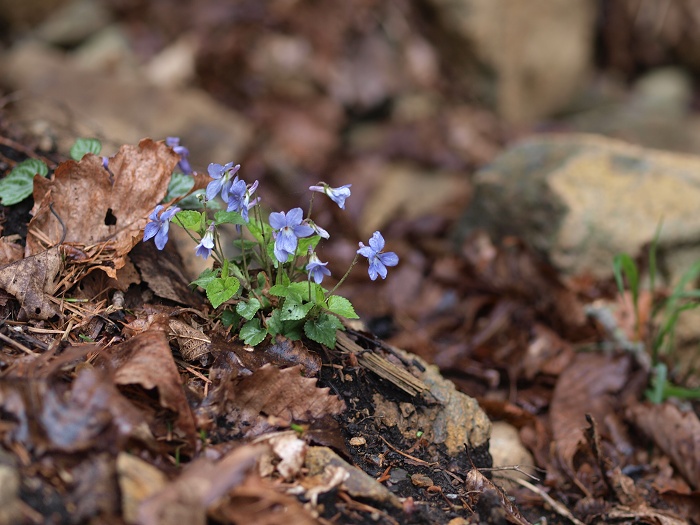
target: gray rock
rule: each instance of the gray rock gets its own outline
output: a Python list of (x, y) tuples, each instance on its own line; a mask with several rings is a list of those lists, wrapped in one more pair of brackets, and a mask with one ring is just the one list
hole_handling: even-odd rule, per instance
[(56, 11), (36, 29), (35, 34), (39, 39), (58, 46), (75, 46), (106, 26), (112, 21), (112, 15), (101, 0), (74, 0)]
[(697, 211), (700, 200), (700, 157), (652, 150), (596, 135), (539, 135), (512, 147), (475, 176), (473, 200), (457, 228), (457, 237), (462, 238), (475, 228), (484, 229), (496, 240), (508, 235), (518, 236), (545, 255), (562, 271), (569, 274), (589, 273), (598, 277), (610, 277), (613, 257), (622, 251), (635, 255), (652, 240), (659, 224), (663, 221), (660, 243), (672, 278), (688, 268), (688, 261), (700, 259), (700, 215)]

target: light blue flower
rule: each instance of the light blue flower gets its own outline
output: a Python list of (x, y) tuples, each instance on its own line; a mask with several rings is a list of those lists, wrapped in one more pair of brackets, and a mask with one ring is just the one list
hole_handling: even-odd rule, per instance
[(330, 236), (328, 232), (309, 219), (305, 219), (303, 224), (305, 224), (312, 228), (317, 235), (324, 239), (329, 239)]
[(367, 258), (369, 262), (369, 267), (368, 272), (371, 280), (376, 280), (378, 276), (385, 280), (387, 273), (387, 267), (396, 266), (400, 260), (394, 252), (382, 252), (385, 245), (384, 239), (379, 231), (375, 231), (369, 241), (369, 246), (365, 246), (362, 242), (358, 243), (360, 247), (357, 251), (357, 253)]
[(192, 174), (192, 170), (188, 160), (189, 154), (189, 150), (185, 147), (180, 145), (180, 137), (166, 137), (165, 144), (173, 149), (174, 152), (180, 156), (180, 160), (178, 163), (178, 165), (183, 174)]
[(214, 247), (214, 231), (215, 225), (213, 222), (208, 228), (204, 235), (200, 241), (196, 248), (196, 255), (206, 259), (210, 256), (211, 252)]
[(223, 200), (228, 202), (229, 198), (229, 193), (233, 185), (238, 181), (238, 177), (234, 176), (240, 168), (240, 165), (233, 165), (233, 161), (223, 165), (212, 163), (208, 166), (208, 173), (213, 180), (207, 185), (206, 192), (206, 196), (207, 200), (212, 200), (220, 193)]
[(228, 212), (235, 211), (239, 212), (245, 221), (249, 222), (249, 211), (253, 206), (259, 202), (259, 197), (251, 200), (251, 196), (256, 190), (258, 186), (258, 182), (257, 180), (252, 184), (247, 187), (245, 182), (237, 179), (231, 187), (228, 197), (228, 205), (227, 210)]
[(160, 214), (164, 207), (161, 205), (157, 205), (153, 212), (149, 216), (150, 221), (145, 227), (143, 240), (144, 242), (155, 237), (155, 243), (158, 250), (162, 250), (165, 246), (168, 240), (169, 225), (174, 215), (180, 211), (180, 208), (176, 207), (172, 207)]
[(328, 184), (319, 181), (319, 185), (310, 186), (309, 189), (313, 191), (324, 193), (336, 203), (341, 209), (345, 209), (345, 201), (351, 194), (350, 188), (352, 184), (350, 184), (335, 188), (331, 188)]
[(312, 252), (310, 255), (309, 262), (306, 266), (306, 270), (308, 274), (309, 279), (313, 279), (317, 284), (321, 284), (324, 276), (330, 276), (331, 272), (325, 267), (329, 262), (322, 263), (316, 254)]
[(286, 262), (290, 256), (297, 252), (298, 238), (308, 237), (313, 234), (314, 230), (309, 226), (302, 224), (303, 213), (301, 208), (297, 207), (286, 213), (282, 212), (274, 212), (269, 215), (269, 223), (275, 233), (275, 238), (274, 253), (277, 260), (282, 263)]

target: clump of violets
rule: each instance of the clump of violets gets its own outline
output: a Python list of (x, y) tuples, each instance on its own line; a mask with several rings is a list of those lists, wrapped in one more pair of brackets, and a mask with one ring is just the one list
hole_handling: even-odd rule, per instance
[[(213, 307), (218, 310), (225, 325), (236, 331), (245, 344), (255, 346), (267, 338), (282, 335), (291, 339), (300, 339), (302, 335), (327, 346), (334, 346), (336, 330), (345, 329), (339, 318), (358, 318), (351, 303), (335, 293), (361, 257), (368, 259), (368, 273), (371, 280), (387, 278), (387, 268), (398, 265), (399, 259), (395, 252), (384, 251), (385, 241), (380, 232), (374, 232), (367, 246), (360, 242), (357, 252), (347, 271), (330, 291), (321, 286), (331, 273), (316, 251), (320, 241), (331, 238), (328, 232), (311, 219), (313, 193), (306, 216), (300, 206), (286, 211), (272, 211), (264, 221), (257, 190), (259, 181), (249, 184), (239, 176), (240, 165), (230, 162), (225, 164), (210, 163), (208, 170), (211, 180), (201, 198), (202, 210), (182, 210), (174, 205), (166, 210), (159, 204), (149, 217), (144, 234), (144, 241), (154, 238), (157, 247), (162, 250), (168, 239), (168, 230), (171, 222), (185, 228), (196, 243), (195, 255), (215, 261), (213, 267), (204, 271), (192, 284), (203, 288)], [(336, 187), (320, 182), (309, 189), (327, 196), (343, 210), (351, 194), (350, 185)], [(234, 255), (224, 256), (218, 229), (226, 224), (234, 224), (238, 237), (229, 251)], [(226, 203), (226, 210), (213, 211), (213, 201), (220, 198)], [(179, 140), (169, 145), (181, 148)], [(181, 159), (187, 157), (180, 151)]]

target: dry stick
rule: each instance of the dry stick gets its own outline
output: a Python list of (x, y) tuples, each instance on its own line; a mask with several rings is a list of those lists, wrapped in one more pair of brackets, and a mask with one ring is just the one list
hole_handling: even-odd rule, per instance
[(574, 517), (572, 513), (562, 504), (552, 498), (552, 497), (539, 487), (519, 478), (511, 478), (510, 480), (538, 494), (558, 513), (571, 521), (576, 525), (585, 525), (583, 522)]
[(421, 465), (429, 467), (434, 467), (440, 464), (436, 462), (430, 463), (425, 461), (414, 457), (399, 450), (389, 443), (383, 436), (379, 435), (380, 439), (391, 449), (395, 452), (411, 460), (416, 462)]
[(30, 355), (37, 355), (37, 353), (31, 350), (25, 346), (18, 342), (1, 333), (0, 334), (0, 340), (1, 340)]

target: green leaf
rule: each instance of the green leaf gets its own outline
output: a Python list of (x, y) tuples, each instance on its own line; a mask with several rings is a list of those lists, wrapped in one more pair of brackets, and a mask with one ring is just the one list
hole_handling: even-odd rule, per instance
[(225, 309), (221, 314), (220, 318), (222, 323), (224, 327), (229, 328), (235, 324), (240, 320), (241, 316), (234, 311), (229, 309)]
[(0, 181), (0, 202), (6, 206), (10, 206), (20, 202), (30, 196), (33, 191), (33, 180), (35, 175), (47, 176), (48, 172), (48, 168), (43, 162), (36, 159), (28, 159), (16, 165), (10, 173)]
[(241, 250), (249, 251), (257, 248), (260, 244), (256, 241), (252, 241), (247, 239), (236, 239), (232, 241), (233, 246)]
[(329, 297), (327, 303), (327, 309), (336, 314), (349, 319), (358, 319), (359, 317), (356, 313), (350, 301), (343, 297), (335, 295)]
[(267, 328), (268, 333), (272, 336), (274, 336), (278, 334), (282, 334), (284, 329), (283, 322), (281, 318), (281, 311), (276, 308), (266, 320)]
[(272, 229), (268, 224), (263, 222), (262, 225), (256, 220), (255, 220), (251, 213), (251, 219), (247, 225), (249, 230), (258, 242), (263, 242), (263, 231), (269, 245), (273, 245), (272, 238)]
[(317, 318), (308, 320), (304, 325), (304, 333), (312, 340), (331, 348), (335, 347), (336, 341), (336, 333), (338, 329), (343, 329), (343, 325), (336, 316), (325, 313), (321, 313)]
[(218, 277), (219, 271), (218, 269), (205, 269), (199, 276), (197, 279), (190, 283), (190, 285), (195, 286), (199, 286), (206, 289), (209, 284)]
[(172, 175), (164, 201), (167, 202), (177, 197), (181, 197), (189, 193), (195, 183), (194, 178), (191, 176), (178, 172), (177, 172)]
[(240, 286), (240, 281), (234, 277), (217, 277), (206, 285), (205, 289), (207, 297), (214, 308), (217, 308), (226, 301), (232, 298), (238, 290)]
[(267, 330), (260, 325), (260, 319), (256, 318), (245, 323), (241, 328), (239, 335), (246, 345), (255, 346), (264, 340), (267, 334)]
[(236, 306), (236, 312), (242, 317), (247, 320), (251, 320), (256, 313), (260, 310), (261, 305), (257, 298), (252, 298), (248, 301), (243, 301), (239, 302)]
[(243, 218), (240, 213), (233, 211), (229, 212), (225, 211), (218, 211), (215, 215), (214, 220), (217, 225), (222, 224), (248, 225)]
[(623, 294), (625, 290), (623, 275), (627, 280), (628, 285), (633, 295), (633, 300), (636, 304), (636, 298), (638, 295), (639, 276), (637, 266), (631, 256), (625, 253), (615, 255), (613, 263), (613, 269), (614, 275), (619, 292)]
[(70, 155), (73, 160), (80, 161), (86, 154), (91, 153), (97, 155), (99, 154), (102, 148), (101, 142), (95, 138), (78, 138), (71, 148)]
[(280, 308), (281, 312), (281, 320), (286, 321), (303, 319), (315, 304), (310, 302), (305, 303), (301, 302), (298, 298), (290, 295), (291, 296), (286, 297), (284, 303)]
[(198, 211), (190, 210), (185, 210), (177, 213), (174, 218), (176, 223), (191, 231), (195, 231), (199, 232), (202, 227), (202, 219), (203, 213)]
[(291, 292), (288, 285), (275, 284), (269, 290), (269, 294), (280, 297), (287, 297)]
[(314, 235), (306, 238), (302, 238), (298, 240), (298, 245), (296, 253), (300, 255), (308, 254), (308, 248), (311, 247), (315, 249), (321, 238), (319, 235)]
[(42, 161), (38, 159), (27, 159), (16, 165), (11, 173), (16, 170), (25, 172), (33, 178), (36, 174), (46, 177), (48, 174), (48, 168), (46, 164)]

